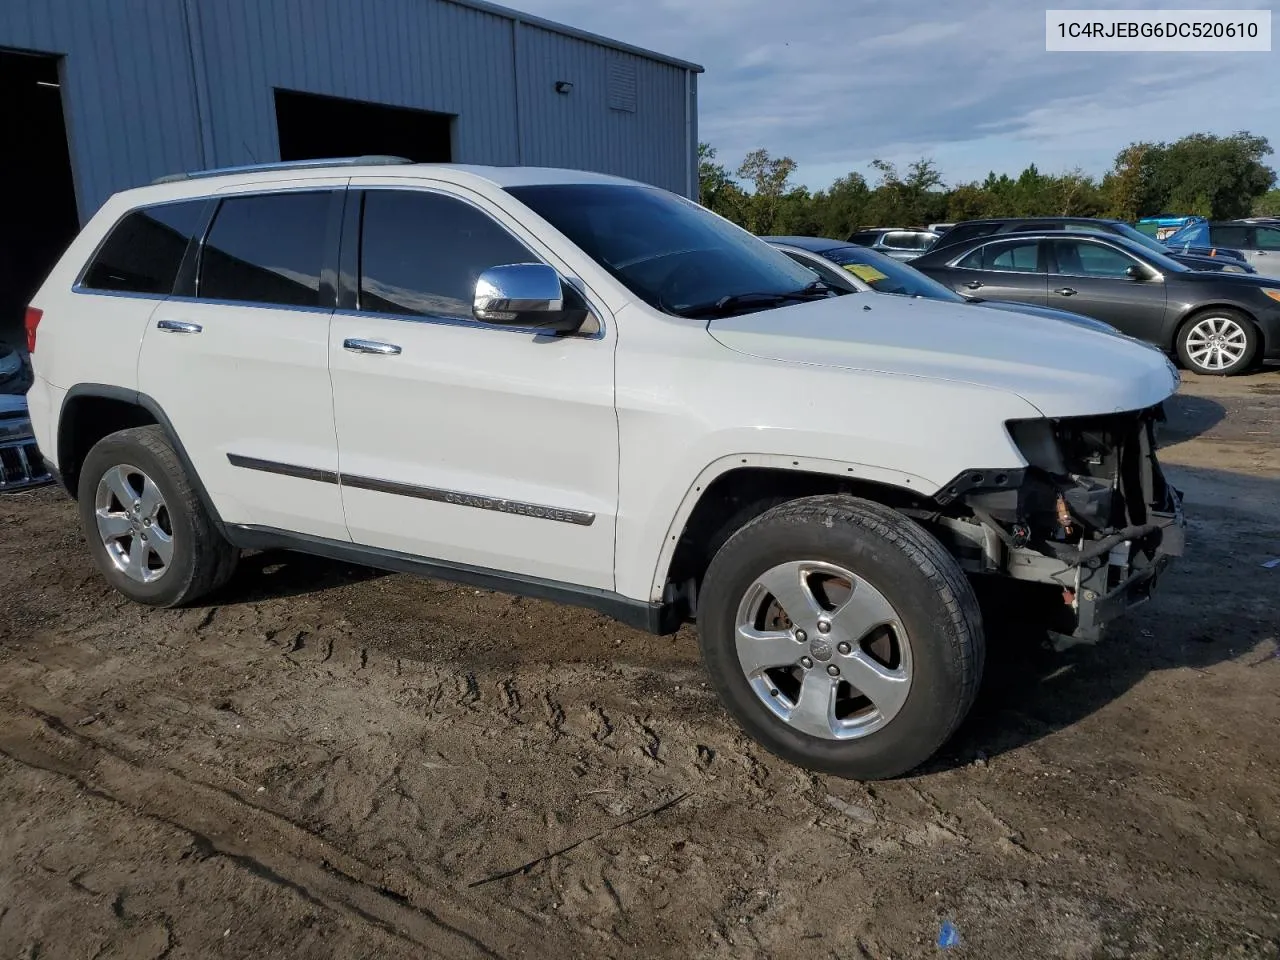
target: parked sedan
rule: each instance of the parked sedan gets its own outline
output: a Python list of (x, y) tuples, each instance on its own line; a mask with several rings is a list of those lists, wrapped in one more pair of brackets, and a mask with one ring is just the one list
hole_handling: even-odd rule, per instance
[(943, 236), (931, 249), (938, 249), (981, 237), (1020, 233), (1038, 233), (1061, 230), (1092, 230), (1106, 234), (1119, 235), (1159, 253), (1163, 253), (1193, 269), (1201, 270), (1246, 273), (1257, 272), (1246, 261), (1245, 254), (1237, 250), (1200, 244), (1187, 244), (1175, 250), (1166, 244), (1145, 234), (1123, 221), (1101, 218), (1067, 217), (1042, 217), (1038, 218), (996, 218), (961, 222)]
[(955, 291), (1043, 306), (1069, 305), (1073, 310), (1112, 324), (1123, 332), (1177, 354), (1185, 366), (1199, 373), (1225, 375), (1244, 373), (1258, 360), (1280, 356), (1280, 281), (1256, 275), (1194, 271), (1163, 254), (1117, 235), (1101, 235), (1094, 231), (1055, 231), (979, 238), (931, 251), (914, 262), (914, 266)]
[(873, 249), (896, 260), (910, 261), (932, 247), (939, 237), (938, 232), (913, 228), (876, 228), (855, 232), (847, 242)]
[(966, 302), (989, 308), (1044, 317), (1111, 333), (1119, 333), (1111, 324), (1068, 311), (1010, 301), (993, 301), (971, 295), (962, 296), (908, 265), (864, 247), (823, 238), (799, 237), (764, 237), (767, 241), (801, 264), (812, 270), (830, 286), (843, 292), (864, 292), (921, 297), (959, 303)]

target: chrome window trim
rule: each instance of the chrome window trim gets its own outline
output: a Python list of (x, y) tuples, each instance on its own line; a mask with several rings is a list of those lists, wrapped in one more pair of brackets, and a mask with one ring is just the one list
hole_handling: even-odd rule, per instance
[[(566, 334), (556, 339), (604, 340), (607, 327), (602, 311), (597, 306), (584, 281), (578, 276), (566, 276), (561, 269), (550, 263), (524, 239), (514, 233), (490, 211), (470, 198), (435, 184), (412, 185), (395, 183), (368, 185), (352, 182), (347, 189), (361, 192), (384, 191), (409, 191), (435, 194), (465, 204), (490, 220), (527, 251), (534, 261), (555, 269), (562, 282), (572, 286), (582, 298), (589, 312), (596, 319), (597, 331), (591, 334)], [(496, 330), (503, 332), (539, 333), (535, 328), (492, 324), (475, 319), (427, 315), (385, 313), (360, 309), (362, 271), (358, 269), (355, 277), (357, 310), (336, 310), (335, 314), (345, 316), (359, 316)], [(359, 244), (363, 244), (363, 209), (359, 221)], [(362, 266), (362, 257), (357, 262)]]
[(167, 302), (190, 304), (201, 304), (213, 306), (240, 307), (262, 310), (281, 310), (295, 312), (313, 313), (325, 316), (331, 315), (335, 311), (332, 307), (313, 305), (301, 305), (283, 304), (260, 301), (245, 301), (222, 298), (211, 298), (180, 296), (170, 296), (163, 299)]

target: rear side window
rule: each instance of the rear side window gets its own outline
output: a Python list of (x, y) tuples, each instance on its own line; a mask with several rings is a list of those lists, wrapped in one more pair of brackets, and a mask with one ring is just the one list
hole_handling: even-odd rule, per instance
[(331, 193), (318, 191), (234, 197), (222, 201), (202, 250), (198, 294), (200, 298), (317, 308)]
[(1248, 239), (1249, 227), (1242, 225), (1210, 225), (1210, 243), (1217, 245), (1243, 248), (1249, 246)]
[(1257, 249), (1268, 251), (1280, 251), (1280, 228), (1264, 227), (1260, 226), (1256, 228), (1256, 239)]
[(383, 313), (471, 320), (475, 285), (481, 273), (494, 266), (539, 261), (530, 251), (487, 214), (455, 198), (423, 191), (369, 190), (364, 197), (360, 267), (360, 310)]
[(868, 246), (874, 245), (877, 241), (881, 234), (877, 231), (862, 231), (852, 235), (847, 241), (857, 245)]
[(171, 292), (188, 244), (200, 226), (204, 201), (199, 200), (158, 205), (135, 210), (119, 221), (100, 248), (84, 274), (80, 286), (91, 289), (168, 296)]
[(989, 243), (972, 251), (956, 263), (957, 267), (967, 269), (1012, 272), (1038, 272), (1038, 240), (1019, 242), (1003, 242)]
[(999, 223), (970, 223), (954, 227), (945, 234), (945, 245), (949, 246), (961, 243), (973, 239), (994, 234), (1001, 228)]

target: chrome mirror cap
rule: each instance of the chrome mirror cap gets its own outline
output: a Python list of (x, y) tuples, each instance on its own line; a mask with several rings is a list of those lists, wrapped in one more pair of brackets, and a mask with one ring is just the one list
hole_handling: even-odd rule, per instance
[(498, 265), (485, 270), (477, 280), (474, 294), (473, 313), (475, 319), (489, 323), (536, 326), (546, 324), (553, 326), (558, 316), (564, 312), (563, 288), (557, 270), (545, 264), (533, 263)]

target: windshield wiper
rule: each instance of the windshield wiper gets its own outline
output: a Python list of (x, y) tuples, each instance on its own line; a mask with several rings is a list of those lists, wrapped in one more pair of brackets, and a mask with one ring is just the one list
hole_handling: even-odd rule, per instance
[(742, 307), (763, 306), (775, 306), (791, 302), (801, 302), (816, 299), (825, 299), (835, 289), (821, 279), (808, 283), (803, 289), (782, 293), (762, 293), (752, 292), (725, 296), (716, 301), (684, 307), (673, 311), (680, 316), (690, 318), (702, 316), (724, 316)]

